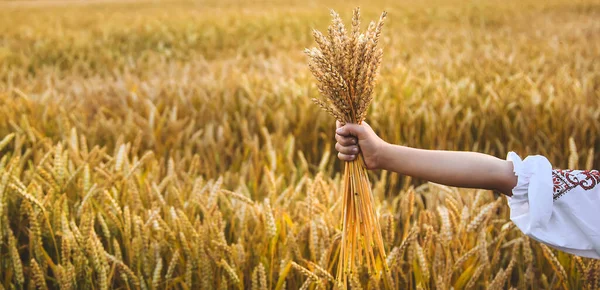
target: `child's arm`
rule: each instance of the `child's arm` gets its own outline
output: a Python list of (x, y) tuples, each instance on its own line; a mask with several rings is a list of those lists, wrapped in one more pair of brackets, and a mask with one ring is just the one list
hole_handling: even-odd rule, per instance
[(514, 151), (509, 153), (506, 161), (482, 153), (430, 150), (424, 150), (388, 144), (378, 137), (365, 122), (363, 125), (348, 124), (336, 130), (338, 156), (341, 160), (352, 161), (360, 151), (368, 169), (385, 169), (446, 185), (497, 190), (512, 197), (507, 198), (511, 219), (526, 235), (565, 252), (591, 258), (600, 259), (600, 219), (597, 214), (600, 207), (600, 171), (563, 170), (553, 170), (550, 162), (541, 155), (529, 156), (523, 161)]
[[(504, 160), (483, 153), (418, 149), (386, 143), (375, 134), (369, 125), (363, 122), (364, 125), (348, 124), (336, 130), (336, 148), (339, 152), (338, 157), (345, 161), (353, 160), (360, 149), (368, 169), (384, 169), (426, 180), (433, 182), (451, 186), (497, 190), (507, 195), (512, 195), (512, 189), (517, 185), (517, 178), (514, 173), (512, 162)], [(358, 140), (358, 147), (355, 141)]]

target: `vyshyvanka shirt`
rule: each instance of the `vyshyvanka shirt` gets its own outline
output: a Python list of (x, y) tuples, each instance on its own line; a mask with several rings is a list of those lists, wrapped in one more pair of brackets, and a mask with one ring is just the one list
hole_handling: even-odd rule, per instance
[(512, 161), (514, 166), (514, 172), (518, 179), (517, 185), (512, 190), (513, 196), (508, 198), (508, 203), (511, 209), (510, 219), (527, 235), (538, 241), (565, 252), (584, 257), (600, 259), (600, 172), (596, 170), (567, 170), (553, 169), (551, 163), (544, 157), (539, 155), (529, 156), (523, 160), (514, 152), (508, 152), (507, 160)]

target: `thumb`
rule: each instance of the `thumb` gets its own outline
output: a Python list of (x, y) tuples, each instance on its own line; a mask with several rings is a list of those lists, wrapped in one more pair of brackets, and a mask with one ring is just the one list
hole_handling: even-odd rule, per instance
[(357, 124), (349, 123), (348, 123), (343, 126), (337, 129), (336, 133), (342, 136), (354, 136), (358, 138), (359, 139), (363, 139), (365, 136), (365, 131), (363, 126)]

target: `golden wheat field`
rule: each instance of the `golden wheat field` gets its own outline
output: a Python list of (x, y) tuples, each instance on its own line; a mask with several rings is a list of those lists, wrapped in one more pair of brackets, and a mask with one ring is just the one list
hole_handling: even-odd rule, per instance
[[(0, 3), (0, 289), (332, 289), (340, 250), (343, 164), (336, 158), (333, 119), (310, 101), (319, 94), (302, 50), (314, 45), (311, 29), (326, 30), (331, 7), (348, 23), (354, 7), (360, 6), (364, 21), (377, 19), (382, 10), (389, 12), (379, 45), (384, 49), (380, 78), (366, 120), (388, 142), (426, 149), (473, 150), (504, 158), (509, 150), (523, 155), (544, 154), (556, 168), (600, 168), (600, 3), (596, 1), (383, 1), (359, 2), (311, 1), (110, 1), (9, 1)], [(370, 171), (369, 176), (394, 289), (598, 289), (600, 285), (600, 262), (555, 251), (527, 238), (511, 223), (505, 197), (490, 191), (452, 188), (383, 171)], [(352, 283), (352, 289), (379, 289), (383, 283), (363, 269)]]

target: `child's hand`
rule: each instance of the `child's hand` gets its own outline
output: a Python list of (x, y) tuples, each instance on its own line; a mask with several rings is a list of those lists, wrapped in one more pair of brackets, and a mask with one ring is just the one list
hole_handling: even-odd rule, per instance
[(338, 122), (335, 123), (337, 128), (335, 137), (337, 141), (335, 148), (338, 152), (338, 159), (345, 161), (353, 161), (360, 152), (362, 152), (367, 169), (379, 169), (381, 165), (380, 160), (381, 150), (386, 143), (382, 139), (378, 137), (369, 125), (363, 121), (361, 125), (355, 124), (347, 124), (343, 126)]

